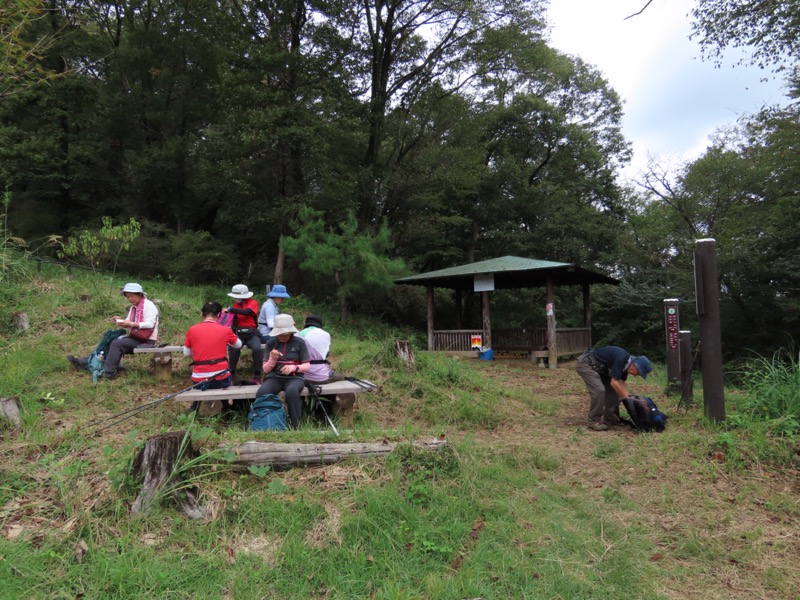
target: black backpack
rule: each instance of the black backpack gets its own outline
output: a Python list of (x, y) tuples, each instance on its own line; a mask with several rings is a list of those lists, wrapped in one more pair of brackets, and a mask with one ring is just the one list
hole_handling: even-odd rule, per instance
[(652, 431), (659, 432), (664, 432), (668, 417), (660, 411), (652, 399), (648, 397), (643, 397), (632, 395), (622, 400), (622, 401), (630, 417), (633, 428), (639, 431), (646, 432)]

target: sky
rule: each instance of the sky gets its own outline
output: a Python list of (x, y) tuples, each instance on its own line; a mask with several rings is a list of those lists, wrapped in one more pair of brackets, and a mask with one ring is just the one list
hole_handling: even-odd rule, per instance
[(688, 39), (691, 20), (689, 14), (696, 0), (654, 0), (641, 15), (625, 19), (643, 8), (648, 0), (551, 0), (547, 18), (551, 26), (551, 45), (565, 53), (576, 55), (600, 70), (624, 101), (623, 133), (633, 145), (633, 163), (621, 173), (623, 178), (636, 178), (652, 156), (665, 164), (678, 165), (699, 157), (709, 144), (709, 137), (717, 128), (735, 123), (740, 115), (755, 113), (765, 105), (786, 104), (785, 91), (782, 80), (754, 67), (735, 66), (738, 55), (731, 54), (722, 67), (717, 69), (712, 61), (700, 59), (700, 43)]

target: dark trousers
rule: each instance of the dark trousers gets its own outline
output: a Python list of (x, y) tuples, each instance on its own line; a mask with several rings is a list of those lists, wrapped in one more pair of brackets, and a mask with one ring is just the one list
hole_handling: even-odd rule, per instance
[(144, 342), (128, 336), (122, 336), (112, 341), (108, 349), (103, 365), (104, 377), (114, 377), (121, 361), (123, 354), (132, 354), (134, 349), (141, 346), (153, 346), (156, 341), (150, 341)]
[[(259, 336), (254, 334), (246, 341), (242, 339), (243, 347), (247, 347), (251, 349), (252, 353), (253, 369), (254, 378), (260, 379), (262, 374), (263, 352)], [(232, 376), (235, 376), (236, 369), (241, 355), (241, 349), (235, 349), (231, 347), (229, 350), (229, 365)]]
[(305, 386), (303, 377), (287, 376), (268, 376), (258, 390), (255, 397), (271, 394), (277, 394), (281, 391), (285, 391), (285, 399), (289, 415), (290, 424), (293, 429), (299, 428), (300, 421), (302, 417), (303, 407), (303, 402), (301, 394)]

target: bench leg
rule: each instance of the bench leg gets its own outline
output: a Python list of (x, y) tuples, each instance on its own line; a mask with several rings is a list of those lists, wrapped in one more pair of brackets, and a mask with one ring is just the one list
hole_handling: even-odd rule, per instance
[(162, 353), (154, 356), (152, 360), (155, 374), (157, 379), (165, 381), (171, 379), (172, 375), (172, 358), (171, 353)]

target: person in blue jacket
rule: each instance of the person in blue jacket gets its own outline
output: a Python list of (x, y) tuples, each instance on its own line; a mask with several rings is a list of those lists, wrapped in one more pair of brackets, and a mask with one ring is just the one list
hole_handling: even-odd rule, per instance
[(588, 428), (595, 431), (605, 431), (620, 422), (618, 410), (621, 400), (630, 395), (626, 381), (629, 374), (645, 378), (653, 367), (651, 361), (645, 356), (633, 356), (626, 349), (616, 346), (606, 346), (587, 350), (578, 358), (576, 370), (585, 383), (590, 396), (590, 405), (588, 417)]

